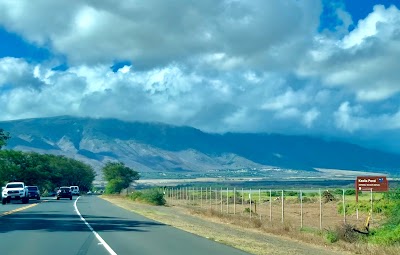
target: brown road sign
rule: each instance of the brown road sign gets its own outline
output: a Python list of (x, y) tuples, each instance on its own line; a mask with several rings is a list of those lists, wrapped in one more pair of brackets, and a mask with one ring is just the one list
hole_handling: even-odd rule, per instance
[(388, 181), (386, 177), (387, 176), (357, 176), (356, 183), (355, 182), (356, 196), (356, 201), (358, 201), (358, 192), (361, 191), (382, 192), (387, 192), (389, 188)]
[(372, 191), (379, 192), (388, 191), (389, 186), (388, 185), (388, 181), (386, 177), (387, 176), (358, 176), (356, 182), (356, 189), (360, 191)]

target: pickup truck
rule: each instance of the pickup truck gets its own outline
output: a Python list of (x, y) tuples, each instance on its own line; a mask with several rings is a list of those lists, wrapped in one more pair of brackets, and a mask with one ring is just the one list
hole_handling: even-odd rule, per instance
[(2, 203), (3, 205), (8, 203), (12, 200), (21, 200), (22, 203), (25, 204), (29, 202), (29, 192), (27, 186), (22, 182), (8, 182), (2, 192)]

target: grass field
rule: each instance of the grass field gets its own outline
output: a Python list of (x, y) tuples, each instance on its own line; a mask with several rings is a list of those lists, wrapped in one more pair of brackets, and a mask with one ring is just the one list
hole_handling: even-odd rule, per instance
[(203, 190), (184, 188), (185, 189), (167, 190), (165, 195), (169, 204), (184, 205), (212, 209), (228, 215), (237, 215), (257, 218), (266, 222), (283, 222), (294, 228), (300, 229), (306, 227), (318, 229), (330, 229), (344, 222), (362, 227), (365, 223), (366, 219), (370, 216), (372, 206), (372, 218), (370, 222), (371, 227), (378, 227), (386, 217), (377, 209), (381, 207), (374, 207), (374, 203), (377, 206), (382, 198), (383, 194), (377, 193), (372, 193), (372, 203), (371, 202), (371, 194), (363, 192), (359, 197), (359, 204), (358, 214), (356, 208), (355, 195), (345, 195), (344, 199), (344, 203), (346, 207), (346, 212), (343, 211), (343, 198), (342, 194), (336, 194), (342, 191), (337, 189), (332, 191), (333, 197), (327, 201), (321, 190), (321, 198), (319, 191), (302, 191), (302, 199), (299, 198), (300, 191), (283, 191), (284, 200), (282, 204), (282, 191), (276, 190), (271, 190), (271, 195), (269, 190), (238, 190), (236, 191), (224, 189), (211, 189)]

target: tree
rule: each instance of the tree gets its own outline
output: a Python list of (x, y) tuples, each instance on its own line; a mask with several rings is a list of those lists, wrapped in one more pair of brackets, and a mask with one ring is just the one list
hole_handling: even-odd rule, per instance
[(121, 162), (108, 162), (102, 169), (103, 174), (106, 181), (108, 181), (106, 188), (106, 193), (120, 193), (122, 189), (128, 188), (133, 181), (137, 180), (141, 177), (138, 172), (126, 166)]
[(28, 185), (37, 185), (43, 190), (52, 190), (56, 187), (65, 186), (79, 186), (81, 190), (86, 191), (90, 189), (95, 176), (95, 172), (92, 167), (76, 160), (60, 156), (45, 154), (40, 154), (32, 152), (26, 152), (10, 150), (2, 150), (0, 153), (0, 184), (10, 181), (16, 180), (25, 182)]
[(6, 145), (6, 141), (9, 139), (10, 139), (9, 133), (4, 131), (4, 130), (0, 128), (0, 149), (4, 146)]

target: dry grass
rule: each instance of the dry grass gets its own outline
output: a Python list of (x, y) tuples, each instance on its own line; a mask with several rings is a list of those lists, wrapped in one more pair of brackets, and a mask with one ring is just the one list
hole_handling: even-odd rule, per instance
[[(330, 227), (320, 230), (315, 227), (300, 229), (297, 224), (293, 224), (293, 218), (285, 219), (284, 223), (278, 221), (260, 220), (259, 215), (253, 214), (251, 219), (248, 212), (245, 214), (241, 213), (234, 215), (212, 209), (207, 209), (184, 205), (180, 205), (180, 207), (184, 208), (191, 214), (215, 222), (221, 222), (227, 224), (231, 224), (243, 228), (257, 230), (266, 233), (287, 237), (310, 244), (321, 245), (332, 250), (347, 252), (357, 254), (374, 255), (378, 254), (387, 255), (396, 255), (400, 254), (400, 250), (399, 247), (389, 247), (375, 246), (360, 242), (357, 242), (358, 239), (364, 237), (351, 230), (353, 225), (339, 221), (339, 222), (333, 221), (337, 224), (335, 225), (330, 221)], [(327, 231), (332, 230), (338, 233), (340, 240), (334, 244), (330, 244), (326, 239), (326, 235)], [(333, 211), (327, 212), (327, 207), (336, 210), (333, 203), (328, 203), (325, 207), (325, 215), (338, 215)], [(291, 211), (286, 208), (285, 214), (289, 214)], [(315, 215), (316, 221), (319, 222), (319, 216)]]
[[(355, 242), (357, 236), (352, 232), (350, 236), (343, 223), (343, 216), (337, 214), (337, 202), (331, 202), (323, 204), (323, 229), (319, 230), (319, 203), (312, 201), (304, 205), (304, 212), (303, 229), (300, 228), (300, 216), (298, 202), (289, 200), (285, 205), (284, 223), (281, 222), (281, 207), (277, 200), (272, 207), (272, 221), (270, 221), (270, 207), (266, 204), (258, 205), (257, 211), (253, 206), (251, 219), (248, 204), (237, 204), (234, 211), (233, 205), (229, 206), (218, 204), (214, 201), (210, 204), (203, 203), (201, 208), (199, 201), (168, 200), (168, 207), (157, 207), (130, 202), (126, 204), (126, 199), (122, 197), (109, 197), (105, 199), (125, 208), (139, 213), (153, 219), (201, 236), (241, 249), (254, 254), (359, 254), (372, 255), (379, 254), (396, 255), (400, 254), (399, 247), (379, 247), (360, 242)], [(362, 225), (364, 215), (360, 215), (360, 220), (356, 219), (355, 215), (347, 215), (347, 225)], [(335, 231), (342, 239), (331, 244), (326, 237), (328, 231)], [(374, 226), (379, 225), (381, 218), (375, 217)], [(344, 242), (345, 238), (352, 238), (351, 242)]]
[[(253, 254), (272, 254), (276, 255), (291, 254), (325, 254), (333, 255), (344, 254), (350, 254), (339, 247), (326, 244), (322, 237), (313, 235), (309, 233), (297, 231), (298, 238), (294, 238), (287, 233), (296, 233), (290, 224), (280, 224), (268, 225), (258, 218), (249, 218), (245, 216), (241, 216), (227, 215), (216, 210), (213, 210), (172, 205), (170, 206), (158, 207), (132, 202), (122, 197), (105, 197), (103, 198), (119, 206), (143, 215), (147, 217), (215, 241), (226, 244)], [(303, 239), (308, 242), (299, 242)]]

